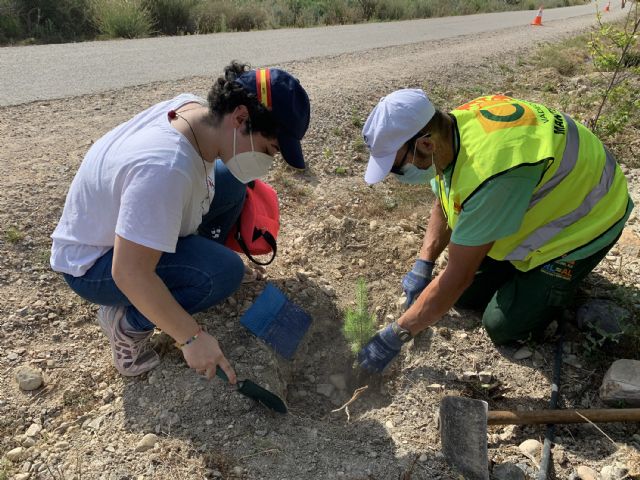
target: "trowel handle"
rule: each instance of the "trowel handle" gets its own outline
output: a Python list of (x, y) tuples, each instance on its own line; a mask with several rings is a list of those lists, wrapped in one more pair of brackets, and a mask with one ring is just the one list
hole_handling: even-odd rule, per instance
[(489, 411), (487, 418), (487, 425), (554, 424), (585, 423), (591, 422), (596, 423), (621, 422), (636, 422), (640, 421), (640, 408), (618, 409), (588, 409), (576, 410), (572, 409), (560, 410), (516, 411)]

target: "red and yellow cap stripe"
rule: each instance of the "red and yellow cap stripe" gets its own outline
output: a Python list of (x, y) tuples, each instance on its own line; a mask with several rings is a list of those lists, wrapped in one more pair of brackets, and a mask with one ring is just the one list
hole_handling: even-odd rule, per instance
[(256, 87), (258, 100), (267, 108), (270, 109), (272, 108), (271, 81), (269, 69), (256, 69)]

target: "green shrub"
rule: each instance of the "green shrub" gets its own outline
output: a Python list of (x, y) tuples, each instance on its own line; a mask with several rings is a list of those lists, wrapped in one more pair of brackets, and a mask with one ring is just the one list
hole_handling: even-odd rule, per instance
[(18, 13), (13, 3), (9, 0), (0, 0), (0, 43), (5, 43), (14, 41), (22, 37), (22, 30)]
[(263, 28), (266, 23), (266, 14), (260, 7), (247, 5), (240, 8), (234, 12), (228, 22), (228, 25), (231, 30), (240, 31), (248, 31)]
[(391, 21), (404, 19), (407, 13), (408, 2), (401, 0), (380, 0), (377, 5), (375, 16), (380, 20)]
[(95, 34), (95, 29), (91, 20), (89, 0), (14, 0), (14, 4), (23, 27), (23, 32), (26, 36), (31, 37), (47, 42), (56, 42), (92, 38)]
[(234, 14), (235, 10), (232, 3), (225, 1), (203, 1), (196, 5), (191, 12), (191, 22), (193, 23), (196, 33), (204, 34), (220, 32), (224, 32), (228, 30), (228, 21)]
[(193, 33), (195, 29), (192, 19), (192, 11), (198, 3), (198, 0), (144, 0), (143, 5), (150, 13), (154, 21), (155, 26), (159, 33), (170, 35), (174, 35), (187, 32)]
[(153, 21), (150, 13), (139, 1), (133, 0), (96, 0), (94, 4), (94, 20), (97, 27), (101, 34), (111, 38), (136, 38), (149, 36), (153, 29)]

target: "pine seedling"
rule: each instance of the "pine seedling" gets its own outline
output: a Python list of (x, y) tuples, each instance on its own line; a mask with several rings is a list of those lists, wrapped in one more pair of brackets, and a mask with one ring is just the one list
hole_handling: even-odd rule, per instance
[(364, 278), (359, 278), (356, 287), (356, 306), (354, 310), (350, 309), (346, 309), (343, 328), (343, 332), (350, 345), (352, 353), (357, 354), (361, 349), (376, 332), (375, 323), (375, 315), (368, 312), (368, 307), (367, 286)]

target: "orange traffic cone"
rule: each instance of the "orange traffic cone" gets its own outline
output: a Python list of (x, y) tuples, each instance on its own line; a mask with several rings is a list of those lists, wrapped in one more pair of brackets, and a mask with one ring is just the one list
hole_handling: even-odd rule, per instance
[(610, 0), (605, 6), (604, 8), (604, 12), (610, 12), (610, 2), (611, 4)]
[(531, 25), (538, 26), (542, 26), (542, 18), (543, 6), (540, 6), (539, 10), (536, 16), (532, 22)]

